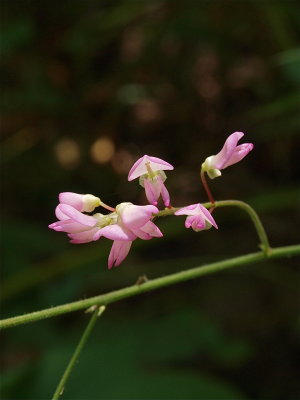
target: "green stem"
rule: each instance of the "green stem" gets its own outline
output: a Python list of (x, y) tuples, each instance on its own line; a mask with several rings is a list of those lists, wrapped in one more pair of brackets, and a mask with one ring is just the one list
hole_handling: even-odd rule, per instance
[(86, 343), (89, 336), (91, 332), (94, 327), (98, 317), (104, 312), (106, 306), (100, 306), (102, 307), (97, 306), (94, 311), (92, 316), (88, 324), (85, 329), (81, 338), (72, 356), (62, 377), (57, 387), (53, 396), (52, 400), (57, 400), (62, 395), (67, 381), (82, 350)]
[(225, 201), (218, 201), (214, 203), (215, 208), (221, 207), (232, 206), (238, 207), (245, 211), (251, 219), (257, 232), (260, 242), (260, 246), (262, 250), (266, 256), (271, 252), (271, 247), (266, 233), (262, 223), (258, 215), (254, 209), (248, 204), (242, 201), (236, 200), (227, 200)]
[(273, 248), (266, 255), (261, 251), (201, 266), (162, 277), (151, 280), (139, 285), (135, 285), (101, 295), (42, 310), (18, 316), (5, 319), (0, 322), (0, 328), (7, 328), (52, 317), (60, 315), (78, 310), (87, 308), (93, 305), (105, 305), (130, 297), (189, 280), (197, 278), (201, 276), (218, 272), (218, 271), (258, 262), (266, 258), (270, 259), (300, 254), (300, 244), (295, 245)]

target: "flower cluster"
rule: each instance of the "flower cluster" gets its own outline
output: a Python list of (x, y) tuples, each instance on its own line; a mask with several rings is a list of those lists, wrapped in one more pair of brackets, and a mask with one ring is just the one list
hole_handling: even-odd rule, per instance
[[(108, 269), (119, 265), (126, 257), (134, 240), (138, 238), (145, 240), (162, 237), (164, 235), (154, 223), (152, 219), (160, 213), (157, 207), (160, 197), (167, 208), (176, 216), (186, 215), (185, 228), (191, 228), (197, 232), (213, 227), (218, 228), (216, 223), (209, 210), (199, 203), (179, 208), (171, 207), (169, 193), (165, 185), (166, 175), (164, 171), (175, 169), (172, 165), (165, 161), (156, 157), (144, 155), (130, 169), (128, 177), (129, 182), (139, 177), (139, 183), (145, 190), (146, 198), (150, 204), (141, 206), (126, 202), (121, 203), (114, 208), (106, 205), (97, 197), (91, 194), (80, 194), (69, 192), (59, 193), (59, 203), (55, 211), (58, 221), (48, 225), (50, 229), (67, 233), (71, 243), (80, 244), (98, 240), (103, 237), (113, 241), (108, 260)], [(228, 137), (221, 151), (216, 155), (208, 157), (202, 165), (202, 171), (207, 173), (211, 179), (221, 175), (221, 170), (239, 161), (246, 156), (253, 146), (250, 142), (237, 146), (237, 142), (244, 134), (240, 132), (236, 132)], [(110, 211), (107, 215), (98, 212), (92, 213), (100, 206)]]
[(59, 221), (49, 225), (49, 228), (67, 233), (70, 239), (71, 243), (78, 244), (99, 240), (102, 236), (114, 241), (109, 256), (108, 267), (118, 266), (126, 257), (130, 249), (132, 242), (138, 237), (145, 240), (149, 240), (153, 237), (159, 237), (163, 236), (160, 230), (151, 220), (153, 215), (159, 211), (154, 205), (138, 206), (131, 203), (120, 203), (113, 212), (105, 215), (98, 213), (91, 215), (87, 215), (79, 211), (75, 199), (83, 199), (85, 195), (69, 193), (61, 193), (60, 198), (65, 202), (60, 202), (56, 209), (56, 215)]

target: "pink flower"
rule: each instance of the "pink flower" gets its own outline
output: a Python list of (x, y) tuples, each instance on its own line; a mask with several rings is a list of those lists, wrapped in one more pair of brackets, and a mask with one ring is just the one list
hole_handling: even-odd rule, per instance
[(193, 231), (199, 231), (210, 228), (213, 225), (217, 230), (218, 227), (215, 221), (209, 211), (205, 207), (198, 203), (191, 205), (187, 206), (180, 209), (173, 214), (178, 215), (187, 215), (185, 223), (185, 227), (188, 228), (192, 227)]
[[(131, 203), (121, 203), (116, 208), (116, 212), (118, 216), (117, 223), (103, 228), (95, 234), (94, 239), (95, 240), (102, 236), (108, 237), (114, 241), (109, 257), (108, 264), (109, 269), (120, 264), (126, 257), (130, 249), (133, 240), (134, 240), (138, 237), (144, 240), (149, 240), (155, 237), (162, 237), (163, 235), (159, 229), (151, 220), (153, 215), (159, 211), (154, 205), (138, 206), (134, 205)], [(123, 231), (125, 235), (128, 235), (128, 238), (120, 236), (120, 230)]]
[(70, 242), (76, 244), (85, 243), (100, 239), (102, 236), (114, 241), (109, 257), (108, 263), (108, 267), (118, 266), (126, 257), (130, 249), (133, 240), (138, 237), (145, 240), (149, 240), (153, 237), (161, 237), (163, 235), (159, 229), (151, 220), (153, 215), (159, 211), (154, 205), (141, 206), (137, 206), (130, 203), (121, 203), (116, 207), (116, 211), (106, 215), (98, 213), (91, 216), (84, 214), (69, 204), (59, 204), (56, 209), (56, 215), (59, 221), (49, 225), (49, 228), (58, 231), (66, 232), (71, 240)]
[(119, 224), (124, 226), (132, 232), (138, 237), (145, 240), (149, 240), (153, 237), (159, 237), (163, 236), (159, 229), (151, 220), (154, 214), (158, 213), (159, 211), (154, 205), (138, 206), (134, 205), (128, 202), (126, 203), (121, 203), (116, 207), (116, 211), (119, 216)]
[[(115, 240), (110, 252), (108, 262), (108, 268), (110, 269), (114, 266), (119, 266), (121, 262), (125, 259), (129, 251), (133, 241), (137, 237), (145, 240), (149, 240), (153, 237), (162, 237), (163, 235), (159, 229), (154, 223), (149, 220), (152, 218), (152, 212), (156, 213), (159, 210), (153, 206), (136, 206), (129, 203), (121, 203), (117, 208), (120, 218), (119, 224), (132, 232), (135, 236), (133, 240), (128, 241)], [(147, 207), (148, 209), (143, 209), (143, 207)], [(154, 207), (152, 210), (148, 207)], [(135, 211), (137, 211), (137, 216)]]
[(202, 165), (202, 170), (207, 172), (208, 176), (212, 179), (221, 175), (221, 170), (240, 161), (253, 149), (254, 145), (251, 143), (244, 143), (237, 146), (238, 141), (245, 135), (241, 132), (234, 132), (227, 138), (223, 147), (217, 155), (213, 155), (207, 158)]
[(95, 214), (94, 216), (90, 216), (82, 213), (73, 207), (67, 204), (59, 204), (56, 208), (55, 212), (57, 217), (59, 221), (53, 223), (49, 225), (49, 228), (57, 231), (66, 232), (71, 239), (71, 243), (86, 243), (94, 240), (93, 238), (96, 232), (100, 229), (99, 225), (99, 221), (101, 221), (101, 214)]
[(101, 205), (101, 200), (97, 197), (93, 195), (89, 194), (79, 194), (71, 192), (63, 192), (59, 194), (59, 202), (63, 204), (67, 204), (82, 212), (91, 212), (97, 207)]
[(139, 182), (141, 186), (145, 188), (146, 196), (149, 202), (153, 205), (157, 205), (160, 194), (166, 207), (170, 205), (170, 197), (165, 185), (163, 184), (167, 177), (163, 170), (173, 170), (174, 168), (172, 165), (161, 159), (151, 156), (145, 155), (135, 162), (130, 171), (128, 176), (128, 180), (131, 181), (139, 177)]

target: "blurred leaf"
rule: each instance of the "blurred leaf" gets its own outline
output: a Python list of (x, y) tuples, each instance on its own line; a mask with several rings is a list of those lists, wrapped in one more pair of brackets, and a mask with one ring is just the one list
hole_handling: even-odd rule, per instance
[(249, 112), (249, 117), (255, 122), (259, 121), (264, 120), (272, 121), (272, 118), (278, 118), (285, 114), (296, 112), (299, 108), (300, 104), (300, 95), (299, 91), (289, 93), (287, 96), (282, 96), (278, 99), (268, 104), (262, 105)]
[[(221, 377), (199, 373), (194, 370), (193, 361), (195, 357), (201, 360), (201, 352), (230, 363), (242, 361), (250, 356), (246, 345), (225, 338), (216, 326), (200, 317), (194, 311), (151, 321), (143, 320), (130, 320), (110, 321), (104, 318), (99, 321), (97, 328), (82, 355), (66, 388), (64, 395), (66, 399), (95, 398), (134, 398), (199, 398), (220, 399), (243, 398), (239, 390), (230, 383), (224, 381)], [(71, 344), (70, 340), (48, 350), (39, 368), (39, 377), (30, 396), (31, 400), (49, 395), (59, 379), (59, 368), (62, 371), (75, 346), (73, 334)], [(220, 350), (228, 346), (226, 358), (224, 352), (219, 356)]]
[(2, 57), (6, 57), (26, 45), (30, 44), (35, 34), (35, 29), (34, 25), (33, 20), (25, 17), (24, 18), (11, 21), (5, 25), (1, 29), (1, 53)]
[(288, 209), (293, 207), (296, 212), (300, 210), (300, 190), (298, 186), (294, 187), (287, 187), (275, 188), (270, 191), (264, 191), (263, 193), (255, 195), (250, 197), (248, 201), (258, 212), (273, 213)]
[(274, 59), (277, 64), (283, 69), (283, 71), (292, 83), (294, 83), (298, 85), (300, 85), (300, 47), (295, 47), (297, 48), (290, 49), (284, 52), (282, 52), (274, 56)]

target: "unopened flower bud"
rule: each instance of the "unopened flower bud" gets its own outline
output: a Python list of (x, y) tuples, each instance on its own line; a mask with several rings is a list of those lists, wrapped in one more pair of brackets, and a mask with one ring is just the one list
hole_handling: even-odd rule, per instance
[(69, 205), (81, 212), (91, 212), (97, 207), (101, 205), (101, 200), (97, 197), (91, 194), (81, 194), (70, 192), (64, 192), (59, 194), (59, 199), (60, 203)]

